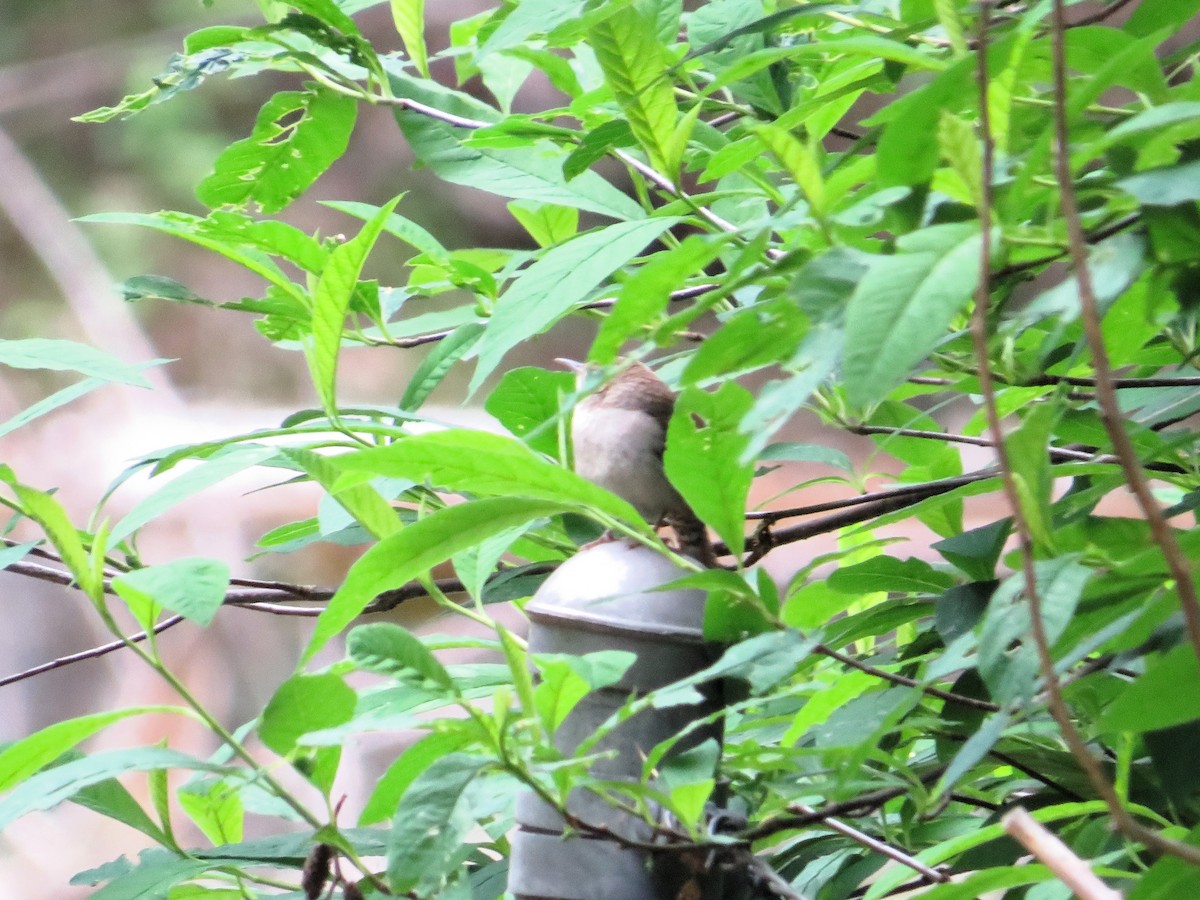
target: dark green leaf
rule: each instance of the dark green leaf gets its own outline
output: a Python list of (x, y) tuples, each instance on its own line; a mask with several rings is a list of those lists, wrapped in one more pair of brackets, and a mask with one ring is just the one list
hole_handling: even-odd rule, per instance
[(555, 457), (559, 455), (559, 427), (562, 422), (563, 398), (570, 395), (574, 389), (574, 376), (567, 372), (552, 372), (534, 367), (523, 367), (507, 371), (485, 402), (484, 408), (515, 436), (521, 439), (533, 450)]
[(1200, 669), (1194, 649), (1186, 642), (1180, 644), (1164, 655), (1150, 659), (1145, 674), (1124, 689), (1101, 718), (1099, 725), (1107, 731), (1145, 732), (1168, 728), (1200, 718)]

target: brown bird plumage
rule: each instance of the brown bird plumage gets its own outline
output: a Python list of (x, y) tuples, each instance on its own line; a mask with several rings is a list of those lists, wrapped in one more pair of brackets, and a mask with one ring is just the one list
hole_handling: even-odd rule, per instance
[[(571, 429), (576, 473), (627, 500), (652, 524), (670, 523), (676, 534), (680, 551), (709, 566), (715, 565), (714, 554), (704, 525), (666, 477), (663, 462), (667, 425), (675, 405), (675, 394), (645, 365), (634, 362), (576, 406)], [(576, 371), (582, 384), (588, 367), (570, 360), (559, 361)]]

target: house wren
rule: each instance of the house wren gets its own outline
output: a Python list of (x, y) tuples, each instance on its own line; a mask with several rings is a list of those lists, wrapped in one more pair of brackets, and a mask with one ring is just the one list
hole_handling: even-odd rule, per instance
[[(675, 394), (647, 366), (634, 362), (575, 406), (571, 430), (575, 473), (625, 499), (652, 525), (670, 524), (676, 535), (680, 552), (710, 567), (716, 563), (706, 528), (666, 477), (663, 459), (667, 426), (675, 404)], [(588, 371), (586, 364), (560, 358), (558, 362), (575, 371), (581, 386)]]

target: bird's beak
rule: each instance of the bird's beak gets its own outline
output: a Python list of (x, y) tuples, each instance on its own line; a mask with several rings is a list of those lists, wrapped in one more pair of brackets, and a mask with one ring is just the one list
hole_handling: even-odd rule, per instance
[(586, 364), (578, 361), (567, 358), (555, 358), (555, 362), (572, 371), (577, 375), (581, 376), (586, 374), (587, 369)]

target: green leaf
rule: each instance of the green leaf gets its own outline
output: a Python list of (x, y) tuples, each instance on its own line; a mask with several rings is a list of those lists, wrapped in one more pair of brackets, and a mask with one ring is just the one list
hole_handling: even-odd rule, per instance
[(727, 243), (725, 235), (714, 238), (692, 234), (678, 246), (654, 255), (622, 284), (614, 306), (604, 320), (589, 352), (589, 360), (600, 365), (607, 365), (614, 362), (622, 344), (640, 328), (655, 323), (668, 308), (672, 291), (682, 287), (691, 276), (703, 273), (703, 269), (717, 257)]
[(797, 139), (785, 129), (770, 125), (754, 125), (754, 132), (766, 147), (785, 167), (795, 183), (802, 191), (816, 217), (821, 218), (825, 211), (825, 187), (819, 163), (811, 148)]
[(1131, 684), (1127, 685), (1100, 719), (1100, 727), (1108, 732), (1123, 731), (1139, 733), (1167, 728), (1200, 718), (1200, 668), (1194, 648), (1184, 641), (1164, 655), (1150, 658), (1146, 672)]
[(260, 248), (246, 249), (246, 244), (241, 236), (232, 235), (220, 228), (214, 228), (211, 220), (176, 212), (161, 212), (152, 214), (122, 213), (103, 213), (81, 217), (80, 222), (107, 224), (132, 224), (150, 228), (183, 239), (219, 254), (263, 278), (302, 308), (308, 308), (308, 295), (302, 288), (288, 279), (276, 263), (261, 252)]
[(425, 0), (391, 0), (390, 4), (395, 27), (404, 45), (405, 50), (420, 74), (426, 78), (431, 78), (428, 66), (428, 56), (424, 33), (425, 9)]
[[(383, 230), (423, 253), (439, 258), (447, 252), (443, 245), (425, 228), (393, 211), (384, 220)], [(322, 205), (366, 221), (373, 219), (381, 208), (372, 204), (348, 201), (322, 201)]]
[(122, 540), (183, 500), (248, 468), (261, 464), (277, 455), (277, 448), (260, 446), (234, 446), (219, 451), (137, 503), (111, 530), (108, 537), (107, 548), (111, 549)]
[(433, 350), (424, 358), (411, 377), (398, 404), (400, 410), (417, 411), (432, 392), (459, 360), (475, 346), (484, 330), (484, 324), (476, 322), (469, 322), (460, 326), (436, 344)]
[(1117, 181), (1117, 186), (1133, 196), (1143, 204), (1151, 206), (1173, 206), (1192, 201), (1200, 200), (1200, 159), (1174, 166), (1142, 172)]
[(229, 586), (230, 573), (227, 565), (217, 560), (201, 558), (177, 560), (124, 573), (113, 579), (112, 585), (118, 594), (127, 600), (134, 596), (135, 601), (150, 602), (180, 614), (204, 627), (208, 626), (223, 603)]
[(160, 364), (168, 360), (160, 360), (140, 365), (130, 365), (105, 352), (72, 341), (34, 338), (16, 340), (0, 339), (0, 364), (15, 368), (78, 372), (104, 383), (122, 383), (145, 387), (150, 386), (138, 371), (146, 365)]
[(675, 173), (668, 169), (668, 151), (678, 114), (664, 54), (653, 27), (634, 7), (627, 6), (618, 8), (593, 26), (589, 32), (589, 43), (603, 72), (607, 83), (629, 122), (632, 132), (646, 152), (653, 167), (674, 181)]
[(416, 778), (438, 760), (458, 750), (468, 743), (469, 739), (462, 731), (446, 731), (429, 734), (409, 746), (395, 761), (378, 780), (359, 818), (359, 825), (373, 824), (395, 815), (400, 798)]
[(955, 584), (952, 576), (934, 569), (923, 560), (912, 558), (901, 560), (885, 555), (881, 555), (850, 566), (842, 566), (830, 574), (826, 584), (836, 591), (852, 594), (863, 594), (875, 592), (933, 594), (940, 594)]
[(791, 359), (808, 331), (808, 320), (791, 299), (784, 297), (736, 311), (725, 320), (719, 330), (709, 336), (695, 352), (685, 369), (681, 381), (686, 384), (704, 381), (713, 377), (741, 374)]
[[(1005, 704), (1024, 702), (1033, 695), (1039, 681), (1039, 660), (1030, 634), (1031, 617), (1028, 599), (1024, 594), (1024, 576), (1018, 572), (1005, 580), (992, 596), (979, 628), (979, 671), (996, 701)], [(1049, 560), (1040, 560), (1034, 563), (1037, 590), (1042, 602), (1042, 619), (1048, 642), (1053, 645), (1069, 623), (1092, 571), (1073, 556), (1069, 555)], [(1010, 649), (1016, 641), (1021, 642), (1015, 651)]]
[(846, 309), (844, 379), (849, 401), (858, 407), (879, 401), (930, 353), (953, 320), (968, 305), (979, 279), (980, 234), (974, 223), (936, 225), (899, 239), (897, 255), (874, 258), (852, 295)]
[(476, 59), (483, 59), (492, 54), (518, 47), (534, 35), (546, 34), (563, 22), (575, 17), (580, 13), (580, 0), (524, 0), (512, 8), (495, 29), (488, 36), (476, 54)]
[(79, 587), (93, 603), (100, 602), (103, 591), (102, 575), (93, 567), (89, 554), (84, 548), (81, 537), (62, 506), (50, 494), (20, 483), (7, 465), (0, 465), (0, 481), (8, 484), (15, 495), (24, 514), (38, 523)]
[(264, 744), (279, 755), (286, 756), (295, 750), (301, 737), (310, 732), (343, 724), (352, 718), (357, 699), (355, 692), (339, 676), (327, 673), (318, 675), (302, 674), (293, 675), (278, 688), (264, 709), (258, 731)]
[(394, 893), (412, 892), (429, 896), (437, 894), (440, 887), (459, 867), (471, 850), (465, 836), (475, 823), (469, 804), (468, 789), (487, 763), (487, 759), (460, 753), (453, 753), (438, 760), (416, 778), (405, 792), (397, 809), (388, 843), (388, 882)]
[(332, 26), (347, 36), (362, 36), (355, 22), (339, 7), (345, 3), (340, 3), (336, 0), (286, 0), (288, 5), (313, 16), (325, 23)]
[(530, 498), (572, 504), (576, 512), (594, 510), (636, 525), (642, 521), (631, 505), (564, 468), (541, 457), (516, 440), (485, 432), (461, 429), (448, 429), (409, 437), (384, 447), (371, 448), (339, 457), (337, 463), (356, 479), (365, 473), (428, 483), (455, 491), (486, 495)]
[(575, 503), (507, 497), (501, 497), (466, 503), (436, 511), (379, 542), (354, 563), (342, 585), (318, 618), (314, 633), (303, 655), (303, 661), (308, 661), (334, 636), (353, 620), (375, 596), (425, 574), (436, 564), (496, 533), (541, 517), (578, 509)]
[(541, 204), (518, 201), (513, 201), (506, 205), (508, 209), (540, 247), (548, 247), (567, 241), (577, 233), (579, 216), (578, 209), (550, 204)]
[(335, 393), (337, 363), (346, 316), (364, 263), (399, 199), (398, 197), (379, 209), (352, 240), (337, 247), (331, 254), (314, 290), (311, 339), (306, 353), (314, 384), (320, 394), (326, 412), (333, 420), (338, 418)]
[(254, 201), (265, 213), (274, 213), (283, 209), (307, 189), (346, 150), (357, 113), (357, 103), (352, 99), (324, 90), (275, 93), (261, 109), (250, 137), (230, 145), (216, 160), (213, 172), (197, 185), (197, 198), (211, 208), (226, 206), (240, 207)]
[(818, 463), (834, 467), (847, 472), (853, 471), (853, 464), (847, 454), (834, 448), (816, 444), (789, 442), (771, 444), (765, 447), (757, 457), (760, 462), (782, 461)]
[(16, 786), (0, 799), (0, 830), (28, 812), (47, 810), (74, 796), (84, 789), (122, 774), (166, 768), (212, 771), (223, 771), (220, 767), (181, 753), (157, 747), (140, 747), (100, 752), (37, 773)]
[(679, 219), (663, 217), (615, 224), (580, 236), (551, 249), (520, 275), (500, 297), (494, 314), (480, 343), (478, 364), (469, 391), (475, 392), (501, 361), (506, 353), (519, 343), (546, 329), (582, 301), (610, 274), (644, 249)]
[(244, 807), (237, 791), (230, 783), (222, 780), (213, 781), (193, 782), (183, 786), (176, 795), (180, 806), (188, 816), (214, 844), (221, 845), (239, 842), (243, 839)]
[(523, 367), (507, 371), (484, 403), (485, 410), (499, 421), (505, 428), (535, 451), (557, 457), (559, 449), (559, 425), (562, 420), (562, 399), (574, 392), (574, 376), (566, 372), (552, 372), (534, 367)]
[(1002, 736), (1011, 721), (1011, 715), (1006, 711), (1001, 711), (988, 717), (982, 725), (975, 728), (971, 734), (958, 750), (938, 782), (937, 794), (940, 795), (954, 787), (958, 781), (989, 753)]
[(318, 453), (298, 448), (284, 451), (287, 456), (298, 463), (310, 476), (329, 492), (329, 496), (376, 538), (384, 538), (400, 529), (401, 524), (395, 510), (374, 486), (362, 483), (339, 487), (335, 484), (340, 472), (334, 461)]
[(694, 387), (684, 391), (678, 399), (668, 429), (664, 462), (667, 476), (701, 520), (711, 525), (735, 556), (740, 556), (744, 548), (744, 517), (747, 498), (754, 471), (753, 463), (741, 461), (749, 438), (738, 430), (743, 417), (753, 404), (753, 396), (739, 385), (729, 380), (716, 393), (709, 393)]
[(964, 119), (943, 109), (940, 114), (937, 136), (938, 144), (942, 155), (962, 181), (966, 188), (972, 204), (978, 209), (982, 203), (982, 154), (974, 127)]
[[(522, 150), (476, 148), (464, 146), (453, 126), (420, 113), (396, 108), (395, 116), (417, 158), (443, 180), (490, 192), (504, 197), (573, 207), (620, 220), (644, 219), (646, 214), (639, 205), (594, 172), (586, 171), (568, 182), (563, 173), (563, 164), (570, 153), (548, 141), (536, 141)], [(447, 98), (446, 94), (392, 73), (392, 88), (397, 97), (409, 98), (470, 119), (472, 127), (493, 124), (499, 116), (494, 110), (453, 93)]]
[(0, 792), (7, 791), (48, 765), (84, 740), (113, 724), (133, 716), (155, 713), (189, 713), (181, 708), (162, 706), (144, 706), (82, 716), (53, 724), (6, 746), (0, 753)]
[[(1200, 889), (1200, 869), (1190, 862), (1176, 856), (1162, 855), (1137, 881), (1127, 895), (1128, 900), (1172, 900), (1195, 895)], [(1200, 846), (1200, 826), (1196, 826), (1187, 836), (1185, 842), (1193, 847)]]
[(381, 622), (357, 627), (347, 637), (347, 654), (354, 664), (364, 670), (395, 676), (412, 673), (450, 693), (457, 693), (457, 688), (451, 676), (417, 637), (399, 625)]

